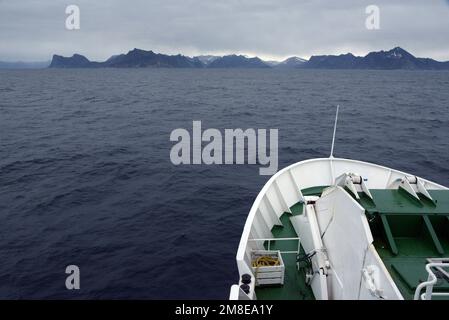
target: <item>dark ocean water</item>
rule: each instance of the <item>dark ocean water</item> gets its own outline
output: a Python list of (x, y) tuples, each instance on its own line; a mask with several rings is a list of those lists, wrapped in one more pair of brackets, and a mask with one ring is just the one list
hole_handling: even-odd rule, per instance
[[(129, 70), (52, 70), (0, 71), (0, 298), (228, 298), (229, 288), (238, 278), (235, 256), (242, 229), (251, 204), (268, 177), (259, 175), (259, 165), (195, 166), (173, 166), (169, 159), (171, 131), (177, 127), (191, 130), (192, 120), (201, 120), (204, 128), (279, 128), (279, 169), (300, 160), (329, 155), (335, 104), (341, 105), (335, 155), (373, 162), (413, 173), (449, 186), (449, 72), (265, 70), (200, 70), (134, 69)], [(75, 264), (81, 268), (81, 291), (68, 291), (65, 287), (65, 266)]]

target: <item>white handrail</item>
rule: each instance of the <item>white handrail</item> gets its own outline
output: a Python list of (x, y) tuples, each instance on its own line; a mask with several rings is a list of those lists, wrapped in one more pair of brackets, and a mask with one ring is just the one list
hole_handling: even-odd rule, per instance
[[(432, 269), (432, 268), (437, 267), (441, 268), (442, 267), (449, 267), (449, 258), (444, 258), (440, 259), (437, 259), (441, 262), (433, 262), (426, 264), (425, 268), (428, 273), (428, 277), (427, 281), (420, 283), (417, 287), (414, 296), (414, 300), (420, 300), (418, 299), (427, 300), (431, 300), (432, 296), (449, 296), (449, 292), (446, 293), (442, 292), (437, 293), (433, 293), (433, 288), (437, 281), (437, 278)], [(426, 293), (420, 294), (424, 287), (426, 287)]]
[(266, 241), (268, 241), (268, 249), (266, 250), (270, 251), (271, 245), (271, 241), (288, 241), (297, 240), (298, 242), (298, 246), (297, 251), (280, 251), (280, 253), (292, 254), (293, 253), (299, 254), (300, 250), (300, 238), (298, 237), (288, 237), (284, 238), (262, 238), (248, 239), (249, 242)]

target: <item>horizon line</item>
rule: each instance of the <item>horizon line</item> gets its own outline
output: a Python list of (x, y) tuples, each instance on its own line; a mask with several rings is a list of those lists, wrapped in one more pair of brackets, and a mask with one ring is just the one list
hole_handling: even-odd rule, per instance
[(50, 63), (55, 55), (66, 57), (71, 57), (76, 54), (81, 55), (85, 57), (91, 62), (98, 62), (105, 61), (110, 58), (122, 54), (126, 54), (136, 49), (149, 52), (150, 50), (156, 54), (161, 54), (171, 56), (181, 55), (189, 58), (193, 58), (203, 56), (210, 56), (221, 57), (235, 55), (240, 56), (244, 56), (248, 58), (258, 58), (265, 62), (282, 62), (290, 58), (296, 57), (302, 59), (309, 61), (312, 56), (337, 56), (342, 55), (351, 54), (357, 57), (363, 57), (373, 52), (385, 52), (400, 48), (405, 51), (411, 54), (417, 58), (429, 58), (434, 60), (438, 62), (449, 62), (449, 60), (438, 60), (434, 58), (428, 57), (419, 57), (414, 55), (414, 54), (400, 46), (396, 46), (390, 49), (378, 49), (370, 51), (366, 51), (362, 54), (349, 51), (342, 52), (330, 54), (313, 54), (307, 57), (305, 56), (294, 55), (283, 56), (283, 58), (276, 58), (268, 56), (262, 55), (254, 55), (240, 52), (216, 54), (212, 53), (204, 53), (193, 55), (187, 55), (180, 52), (176, 53), (177, 54), (169, 53), (157, 52), (151, 49), (145, 49), (134, 47), (134, 48), (122, 53), (109, 55), (108, 58), (103, 58), (104, 60), (97, 59), (93, 60), (89, 59), (87, 55), (75, 52), (70, 55), (64, 55), (55, 53), (51, 54), (50, 58), (45, 60), (8, 60), (10, 59), (4, 60), (0, 57), (0, 62), (7, 63), (44, 63), (48, 62)]

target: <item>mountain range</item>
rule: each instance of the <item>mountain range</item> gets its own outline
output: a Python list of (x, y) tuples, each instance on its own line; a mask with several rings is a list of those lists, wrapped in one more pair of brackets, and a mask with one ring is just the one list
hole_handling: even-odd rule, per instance
[(209, 55), (205, 56), (189, 57), (181, 55), (168, 55), (156, 53), (139, 49), (133, 49), (127, 53), (114, 56), (103, 62), (91, 62), (86, 57), (76, 54), (71, 57), (66, 57), (54, 55), (49, 67), (52, 68), (96, 68), (103, 67), (126, 68), (137, 68), (150, 67), (157, 68), (161, 67), (172, 68), (270, 68), (267, 64), (259, 58), (251, 58), (241, 55), (213, 56)]
[(428, 58), (417, 58), (405, 50), (399, 47), (397, 47), (387, 51), (371, 52), (363, 57), (354, 56), (353, 54), (349, 53), (336, 56), (334, 55), (330, 55), (312, 56), (307, 63), (303, 64), (305, 68), (322, 69), (368, 69), (391, 70), (395, 69), (418, 70), (430, 70), (449, 69), (449, 62), (441, 62)]
[(291, 57), (283, 61), (265, 61), (257, 57), (249, 57), (242, 55), (228, 55), (222, 56), (204, 55), (193, 57), (181, 55), (167, 55), (139, 49), (134, 49), (125, 54), (111, 56), (108, 60), (101, 62), (90, 61), (84, 56), (76, 54), (70, 57), (65, 57), (58, 55), (54, 55), (50, 63), (0, 63), (0, 68), (40, 68), (48, 66), (52, 68), (175, 68), (251, 68), (302, 69), (366, 69), (389, 70), (401, 69), (410, 70), (449, 70), (449, 62), (441, 62), (428, 58), (418, 58), (398, 46), (388, 51), (371, 52), (364, 56), (356, 56), (350, 53), (338, 55), (314, 55), (308, 60), (297, 57)]

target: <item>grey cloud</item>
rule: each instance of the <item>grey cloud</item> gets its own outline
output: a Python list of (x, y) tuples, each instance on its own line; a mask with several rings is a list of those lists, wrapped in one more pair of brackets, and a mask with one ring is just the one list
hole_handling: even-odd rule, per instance
[[(70, 55), (76, 52), (95, 60), (103, 60), (114, 54), (125, 52), (135, 47), (166, 53), (181, 53), (186, 55), (240, 53), (278, 59), (293, 55), (308, 57), (313, 54), (333, 54), (351, 52), (362, 55), (371, 50), (388, 49), (399, 45), (419, 56), (427, 56), (442, 60), (449, 60), (449, 1), (443, 0), (376, 0), (372, 1), (358, 0), (244, 0), (173, 0), (97, 1), (75, 0), (70, 2), (57, 0), (33, 0), (11, 1), (2, 0), (0, 4), (0, 60), (48, 60), (53, 53)], [(81, 12), (81, 30), (69, 31), (65, 29), (65, 7), (69, 4), (79, 5)], [(381, 30), (370, 31), (365, 28), (365, 7), (370, 4), (379, 5), (381, 12)]]

